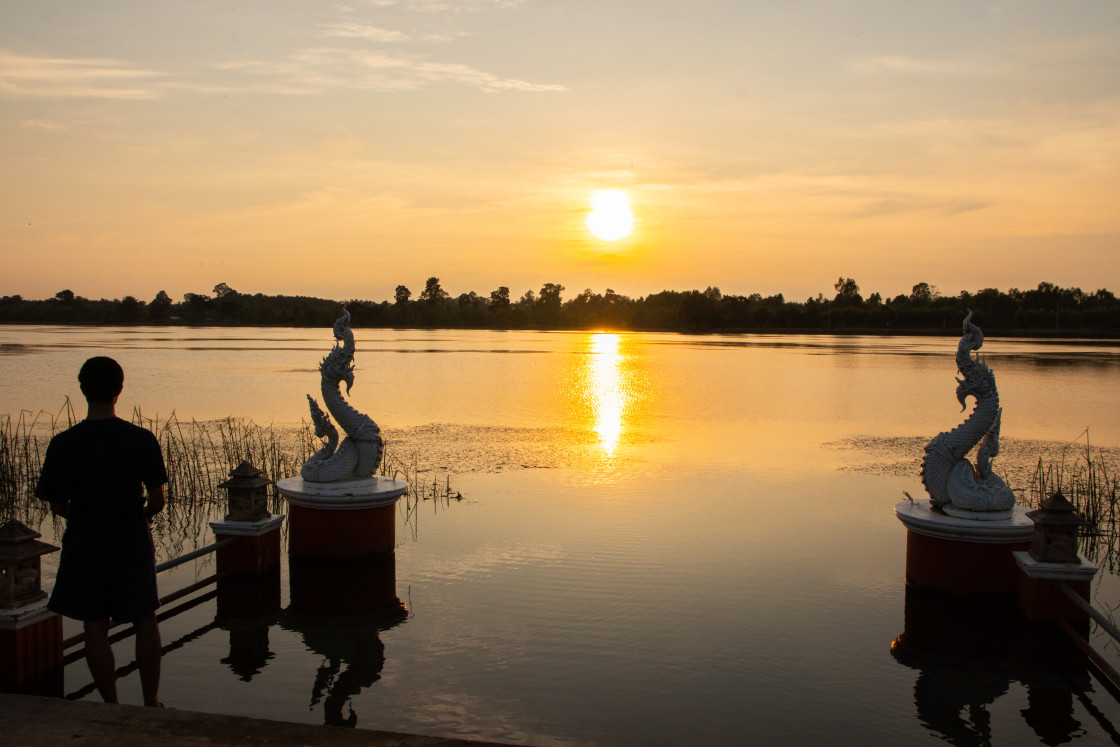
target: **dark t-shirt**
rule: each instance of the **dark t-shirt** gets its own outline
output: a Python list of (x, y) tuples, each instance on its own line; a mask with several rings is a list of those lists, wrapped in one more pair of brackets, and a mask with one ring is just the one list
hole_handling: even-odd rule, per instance
[(150, 584), (154, 593), (154, 550), (144, 511), (143, 485), (159, 486), (167, 482), (167, 474), (158, 441), (150, 431), (117, 418), (83, 421), (54, 437), (48, 446), (35, 494), (40, 499), (68, 504), (67, 526), (63, 536), (59, 568), (50, 608), (67, 616), (82, 619), (100, 619), (109, 616), (96, 600), (106, 596), (114, 620), (134, 619), (135, 614), (126, 599), (142, 593), (133, 587)]

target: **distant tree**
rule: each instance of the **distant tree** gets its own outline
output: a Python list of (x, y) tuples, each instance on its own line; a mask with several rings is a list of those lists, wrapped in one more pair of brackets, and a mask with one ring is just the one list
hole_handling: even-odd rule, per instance
[(859, 287), (856, 281), (852, 278), (840, 277), (834, 285), (837, 295), (833, 301), (839, 305), (858, 305), (863, 303), (863, 299), (859, 292)]
[(54, 297), (65, 305), (71, 305), (75, 299), (75, 294), (69, 289), (65, 289), (56, 293)]
[(142, 306), (141, 302), (131, 295), (126, 295), (121, 301), (121, 315), (124, 321), (129, 323), (134, 322), (139, 318)]
[(932, 286), (928, 283), (922, 282), (913, 286), (910, 300), (915, 303), (928, 303), (940, 297), (940, 294), (935, 286)]
[(407, 303), (411, 297), (412, 293), (405, 285), (398, 285), (395, 289), (395, 302), (399, 307)]
[(494, 311), (508, 309), (510, 305), (509, 287), (501, 286), (490, 293), (490, 308)]
[(871, 306), (881, 306), (883, 302), (882, 295), (878, 292), (874, 292), (867, 298), (867, 304)]
[(148, 305), (148, 316), (151, 321), (163, 321), (167, 319), (170, 314), (170, 309), (172, 304), (172, 300), (165, 290), (160, 290), (152, 301)]
[(235, 296), (238, 295), (236, 291), (224, 282), (221, 282), (214, 286), (212, 290), (215, 298), (220, 299), (231, 294)]
[(441, 287), (439, 278), (433, 276), (427, 279), (425, 289), (421, 293), (418, 301), (433, 304), (441, 302), (449, 298), (449, 294)]
[(547, 283), (540, 289), (540, 294), (537, 301), (538, 305), (548, 308), (559, 308), (561, 304), (561, 294), (565, 287), (555, 283)]
[(536, 294), (530, 289), (525, 292), (518, 302), (518, 305), (524, 307), (531, 307), (535, 305), (536, 301)]
[(709, 301), (718, 302), (723, 298), (720, 288), (717, 286), (708, 286), (703, 294)]

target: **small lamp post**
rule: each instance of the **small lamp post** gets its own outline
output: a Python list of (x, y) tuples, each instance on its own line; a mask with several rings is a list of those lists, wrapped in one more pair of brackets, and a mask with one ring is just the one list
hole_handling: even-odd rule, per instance
[(224, 521), (254, 522), (271, 517), (267, 504), (267, 487), (273, 483), (263, 475), (263, 471), (244, 461), (230, 473), (230, 479), (217, 486), (228, 490), (228, 505), (229, 511)]
[(58, 550), (60, 548), (37, 540), (41, 535), (18, 521), (12, 520), (0, 527), (0, 609), (13, 610), (45, 600), (48, 595), (41, 589), (41, 556)]
[(1035, 524), (1033, 537), (1028, 554), (1038, 562), (1081, 565), (1077, 544), (1079, 528), (1089, 524), (1059, 490), (1041, 502), (1039, 509), (1026, 513)]

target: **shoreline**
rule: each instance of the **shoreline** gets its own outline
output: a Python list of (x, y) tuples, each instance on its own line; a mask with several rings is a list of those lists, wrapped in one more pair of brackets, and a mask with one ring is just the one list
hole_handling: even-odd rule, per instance
[[(724, 328), (704, 330), (688, 330), (676, 328), (649, 328), (641, 329), (592, 327), (580, 328), (520, 327), (457, 327), (412, 325), (408, 326), (367, 326), (362, 331), (381, 330), (412, 331), (481, 331), (504, 332), (581, 333), (604, 332), (646, 334), (674, 334), (699, 336), (748, 335), (801, 336), (820, 335), (841, 337), (860, 336), (901, 337), (960, 337), (960, 331), (958, 327), (920, 328), (881, 328), (859, 327), (842, 328), (766, 327)], [(174, 323), (154, 324), (150, 323), (46, 322), (29, 322), (0, 320), (0, 327), (12, 326), (49, 328), (56, 327), (191, 329), (223, 328), (319, 329), (322, 325), (260, 324), (247, 324), (213, 321), (202, 323)], [(1078, 329), (1009, 329), (994, 328), (985, 331), (985, 339), (1018, 338), (1042, 340), (1104, 342), (1120, 341), (1120, 330)]]

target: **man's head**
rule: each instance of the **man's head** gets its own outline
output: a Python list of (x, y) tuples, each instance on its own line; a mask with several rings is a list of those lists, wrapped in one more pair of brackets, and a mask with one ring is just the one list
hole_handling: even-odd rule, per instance
[(83, 365), (78, 375), (81, 391), (89, 402), (113, 403), (122, 390), (124, 376), (122, 367), (113, 359), (102, 355), (88, 359)]

